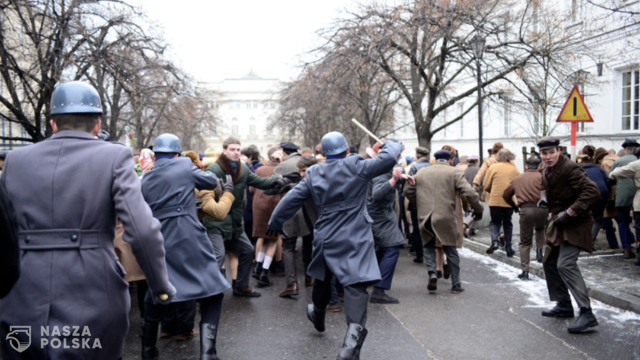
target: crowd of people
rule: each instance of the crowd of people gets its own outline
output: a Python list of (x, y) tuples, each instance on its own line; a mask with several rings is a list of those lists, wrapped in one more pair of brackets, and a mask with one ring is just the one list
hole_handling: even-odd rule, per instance
[[(102, 348), (31, 347), (18, 352), (12, 342), (2, 342), (2, 358), (119, 359), (124, 351), (124, 335), (128, 330), (129, 286), (135, 284), (142, 323), (141, 358), (158, 358), (158, 337), (183, 341), (200, 336), (201, 359), (219, 359), (216, 348), (224, 292), (230, 289), (233, 296), (255, 298), (262, 294), (251, 285), (253, 277), (258, 288), (274, 286), (273, 275), (285, 277), (280, 297), (287, 298), (300, 294), (295, 253), (302, 253), (304, 287), (314, 287), (306, 315), (317, 331), (324, 332), (326, 311), (344, 311), (348, 329), (337, 359), (357, 359), (367, 335), (367, 303), (398, 304), (402, 300), (392, 296), (392, 283), (401, 248), (408, 245), (416, 263), (427, 265), (427, 290), (437, 292), (439, 279), (451, 279), (451, 293), (463, 293), (459, 252), (465, 234), (475, 236), (487, 202), (489, 208), (491, 241), (487, 254), (503, 249), (508, 257), (514, 256), (512, 215), (519, 212), (521, 280), (528, 280), (531, 252), (543, 264), (550, 298), (557, 306), (543, 311), (542, 316), (574, 318), (571, 294), (579, 307), (579, 317), (567, 330), (576, 334), (597, 325), (577, 261), (580, 251), (593, 251), (597, 234), (604, 228), (610, 249), (618, 249), (614, 218), (625, 257), (640, 265), (632, 246), (636, 241), (629, 224), (634, 220), (640, 237), (640, 192), (640, 143), (627, 138), (621, 155), (588, 144), (575, 161), (562, 154), (558, 138), (546, 137), (537, 141), (539, 152), (528, 157), (522, 175), (514, 163), (515, 155), (498, 142), (493, 145), (490, 156), (480, 164), (478, 155), (460, 156), (454, 146), (446, 145), (429, 160), (430, 149), (417, 147), (414, 156), (402, 157), (403, 145), (392, 139), (377, 143), (360, 156), (340, 132), (328, 132), (312, 150), (286, 141), (268, 150), (264, 159), (256, 145), (243, 146), (239, 138), (229, 137), (222, 144), (222, 151), (185, 151), (178, 136), (162, 133), (151, 147), (134, 156), (128, 148), (99, 138), (102, 110), (96, 89), (79, 81), (58, 85), (52, 96), (52, 126), (56, 135), (40, 143), (11, 152), (4, 167), (0, 189), (3, 232), (16, 241), (3, 254), (0, 318), (2, 335), (23, 343), (25, 334), (14, 332), (12, 326), (28, 325), (37, 330), (44, 326), (87, 325)], [(39, 344), (46, 335), (34, 330), (29, 341)], [(198, 305), (202, 316), (198, 329), (194, 325)]]

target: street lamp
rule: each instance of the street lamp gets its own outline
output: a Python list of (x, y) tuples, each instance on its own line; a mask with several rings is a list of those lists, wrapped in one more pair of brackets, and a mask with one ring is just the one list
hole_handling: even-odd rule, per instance
[(485, 45), (485, 38), (480, 35), (481, 34), (476, 34), (470, 41), (470, 45), (472, 48), (475, 56), (476, 62), (477, 81), (478, 101), (478, 111), (479, 133), (479, 164), (482, 164), (483, 154), (483, 129), (482, 110), (481, 75), (481, 66), (480, 61), (482, 57)]

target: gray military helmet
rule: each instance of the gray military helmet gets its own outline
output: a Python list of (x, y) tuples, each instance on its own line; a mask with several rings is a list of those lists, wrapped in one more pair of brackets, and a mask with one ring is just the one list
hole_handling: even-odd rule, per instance
[(340, 154), (346, 151), (349, 147), (349, 146), (344, 136), (339, 132), (334, 131), (328, 133), (323, 136), (322, 141), (322, 147), (323, 153), (327, 156)]
[(93, 113), (102, 114), (103, 110), (101, 104), (100, 96), (95, 88), (89, 84), (81, 81), (71, 81), (59, 84), (55, 88), (51, 97), (50, 107), (52, 115), (57, 114), (88, 113)]
[(153, 149), (153, 153), (181, 153), (181, 141), (175, 134), (166, 133), (158, 136), (155, 141)]

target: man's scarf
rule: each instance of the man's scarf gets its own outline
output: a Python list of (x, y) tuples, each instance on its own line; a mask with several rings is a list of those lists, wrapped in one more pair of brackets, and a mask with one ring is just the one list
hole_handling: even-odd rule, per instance
[(224, 173), (232, 176), (233, 183), (235, 184), (242, 177), (243, 167), (240, 161), (238, 159), (238, 170), (236, 171), (234, 170), (232, 165), (230, 161), (226, 156), (227, 155), (222, 154), (216, 161), (220, 166)]

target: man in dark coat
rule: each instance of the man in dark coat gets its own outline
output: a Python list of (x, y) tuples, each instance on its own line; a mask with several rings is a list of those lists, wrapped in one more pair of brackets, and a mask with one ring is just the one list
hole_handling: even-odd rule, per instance
[(377, 158), (365, 160), (360, 156), (346, 156), (348, 152), (348, 145), (343, 135), (337, 132), (330, 132), (323, 137), (322, 142), (323, 153), (326, 157), (326, 162), (309, 168), (304, 179), (283, 197), (273, 214), (268, 227), (277, 232), (281, 231), (285, 221), (293, 216), (306, 200), (312, 198), (320, 209), (320, 216), (315, 225), (312, 260), (307, 273), (315, 278), (312, 296), (313, 304), (308, 304), (307, 315), (319, 332), (325, 331), (324, 318), (326, 309), (331, 297), (331, 279), (335, 275), (344, 288), (346, 318), (349, 327), (338, 359), (358, 359), (360, 350), (367, 334), (366, 326), (366, 312), (368, 300), (367, 286), (379, 281), (381, 277), (374, 250), (374, 243), (371, 227), (372, 220), (367, 212), (366, 199), (368, 188), (368, 181), (391, 170), (402, 150), (402, 144), (389, 139)]
[[(130, 297), (124, 271), (115, 254), (114, 243), (117, 219), (121, 219), (124, 229), (123, 239), (129, 243), (157, 302), (169, 302), (175, 291), (168, 281), (160, 222), (154, 218), (140, 191), (140, 181), (136, 175), (131, 150), (120, 144), (113, 144), (93, 137), (100, 131), (102, 109), (99, 95), (93, 87), (83, 82), (73, 81), (57, 85), (51, 97), (51, 124), (55, 135), (41, 142), (12, 151), (8, 156), (1, 176), (17, 215), (21, 252), (20, 277), (9, 295), (0, 302), (0, 321), (3, 359), (118, 359), (123, 355), (125, 339), (129, 323)], [(65, 326), (79, 326), (79, 333), (86, 329), (91, 335), (79, 336), (76, 332), (54, 336)], [(30, 347), (19, 346), (30, 342), (26, 332), (11, 331), (24, 326), (31, 326)], [(80, 348), (51, 346), (59, 341), (69, 344), (80, 341)]]
[[(199, 300), (201, 307), (200, 340), (201, 344), (201, 359), (211, 360), (218, 359), (216, 352), (216, 340), (221, 311), (223, 292), (231, 287), (221, 273), (214, 252), (213, 247), (207, 236), (206, 231), (198, 219), (194, 189), (205, 190), (214, 190), (219, 182), (212, 174), (205, 172), (193, 164), (189, 158), (178, 158), (181, 151), (180, 139), (172, 134), (161, 134), (154, 143), (155, 163), (153, 169), (146, 173), (142, 181), (142, 194), (151, 208), (154, 217), (161, 221), (169, 278), (177, 288), (177, 294), (173, 301), (177, 303), (193, 300)], [(154, 359), (159, 355), (156, 346), (158, 326), (167, 306), (152, 303), (149, 292), (145, 300), (145, 314), (143, 323), (142, 346), (142, 359)], [(225, 186), (233, 187), (229, 180)]]
[(370, 182), (367, 200), (367, 209), (373, 221), (372, 229), (382, 280), (374, 285), (370, 300), (371, 303), (398, 304), (399, 300), (386, 294), (384, 290), (390, 290), (393, 277), (400, 252), (400, 246), (404, 244), (405, 239), (397, 224), (397, 216), (395, 211), (396, 197), (396, 186), (402, 174), (402, 167), (395, 167), (392, 171), (376, 177)]
[(542, 174), (542, 188), (546, 193), (546, 201), (543, 195), (540, 206), (548, 205), (552, 219), (548, 222), (546, 230), (547, 244), (543, 265), (550, 299), (557, 302), (556, 307), (542, 311), (542, 316), (553, 317), (574, 317), (569, 289), (580, 308), (580, 316), (574, 324), (568, 327), (568, 332), (575, 333), (599, 325), (592, 311), (586, 286), (577, 262), (580, 251), (592, 252), (592, 242), (591, 235), (593, 220), (590, 209), (597, 203), (600, 195), (597, 185), (590, 180), (581, 166), (561, 154), (559, 147), (559, 139), (552, 137), (544, 137), (537, 143), (545, 167)]
[[(313, 234), (306, 224), (302, 209), (300, 209), (293, 217), (285, 222), (283, 228), (286, 237), (282, 238), (283, 257), (287, 287), (278, 295), (285, 297), (298, 294), (298, 287), (297, 276), (295, 266), (295, 247), (298, 237), (302, 236), (302, 252), (303, 264), (305, 269), (305, 286), (311, 286), (312, 282), (312, 277), (306, 275), (306, 270), (311, 260), (311, 251), (313, 238)], [(298, 150), (300, 147), (290, 142), (284, 142), (280, 144), (287, 157), (284, 161), (275, 168), (274, 174), (282, 176), (291, 173), (298, 172), (298, 162), (302, 157)]]

